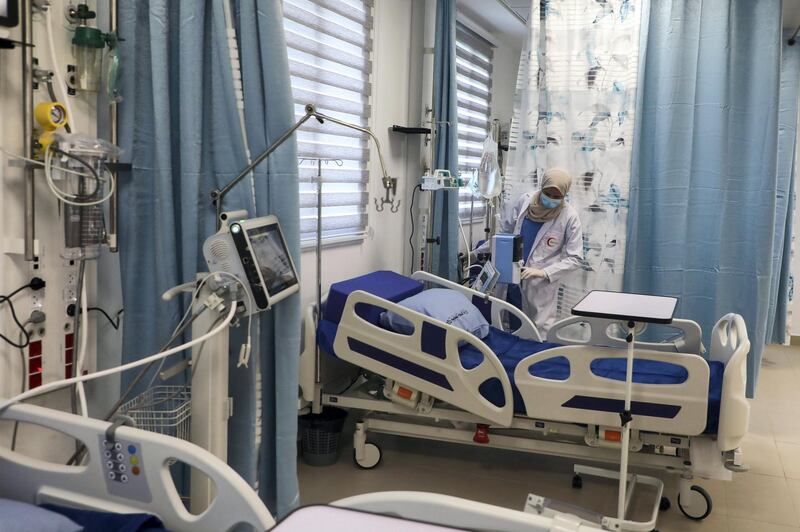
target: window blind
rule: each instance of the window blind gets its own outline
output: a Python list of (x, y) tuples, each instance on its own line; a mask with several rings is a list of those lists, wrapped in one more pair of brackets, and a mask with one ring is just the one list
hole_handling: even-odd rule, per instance
[[(283, 0), (284, 24), (296, 120), (303, 116), (305, 104), (314, 103), (320, 112), (365, 127), (369, 126), (371, 88), (372, 14), (373, 0)], [(316, 240), (318, 159), (322, 159), (322, 222), (323, 240), (364, 234), (367, 223), (369, 140), (365, 134), (331, 123), (320, 124), (312, 118), (297, 131), (300, 185), (300, 223), (301, 241), (310, 242)]]
[[(483, 144), (489, 132), (492, 83), (492, 62), (493, 50), (492, 45), (462, 24), (457, 23), (456, 32), (456, 57), (458, 113), (458, 160), (459, 170), (463, 177), (471, 177), (473, 171), (478, 167), (483, 151)], [(462, 190), (459, 195), (459, 214), (462, 219), (469, 219), (472, 196), (470, 192)], [(485, 201), (481, 198), (475, 198), (473, 217), (483, 217), (485, 213)]]

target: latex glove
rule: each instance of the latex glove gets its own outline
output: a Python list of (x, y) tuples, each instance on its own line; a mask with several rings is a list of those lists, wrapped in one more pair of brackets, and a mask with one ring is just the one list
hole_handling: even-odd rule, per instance
[(521, 270), (520, 279), (523, 280), (539, 278), (548, 278), (547, 273), (543, 270), (535, 268), (522, 268)]

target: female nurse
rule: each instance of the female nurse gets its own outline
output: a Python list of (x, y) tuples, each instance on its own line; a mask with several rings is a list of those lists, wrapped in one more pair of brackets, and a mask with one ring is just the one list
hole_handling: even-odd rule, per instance
[(583, 255), (583, 241), (582, 228), (577, 211), (563, 200), (571, 187), (571, 177), (565, 170), (554, 168), (545, 172), (539, 191), (523, 194), (515, 203), (510, 213), (501, 223), (503, 232), (523, 235), (523, 264), (520, 287), (509, 287), (508, 300), (520, 307), (533, 322), (543, 338), (556, 321), (558, 290), (564, 277), (581, 266)]

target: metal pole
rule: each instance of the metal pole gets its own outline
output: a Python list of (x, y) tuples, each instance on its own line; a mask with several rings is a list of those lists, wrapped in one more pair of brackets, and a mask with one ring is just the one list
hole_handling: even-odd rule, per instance
[(217, 189), (211, 192), (211, 196), (212, 200), (215, 204), (217, 229), (221, 223), (220, 216), (223, 209), (223, 202), (224, 198), (231, 189), (249, 174), (257, 166), (287, 140), (291, 137), (298, 128), (313, 116), (315, 112), (313, 106), (306, 106), (306, 114), (263, 152), (254, 159), (247, 167), (228, 183), (220, 189)]
[[(23, 43), (21, 47), (22, 91), (23, 126), (23, 153), (28, 158), (33, 158), (32, 133), (32, 103), (33, 99), (32, 88), (31, 56), (32, 30), (31, 21), (32, 17), (30, 0), (22, 0), (20, 4), (21, 14), (21, 38)], [(25, 260), (30, 262), (35, 260), (35, 203), (34, 170), (30, 164), (26, 164), (24, 172), (24, 256)]]
[[(322, 281), (322, 261), (321, 252), (322, 230), (322, 177), (321, 173), (322, 159), (317, 159), (318, 170), (317, 177), (317, 213), (316, 236), (316, 268), (317, 298), (316, 327), (318, 331), (321, 317)], [(319, 352), (319, 348), (316, 349), (316, 357), (315, 381), (318, 385), (321, 381), (321, 358)]]
[(632, 380), (634, 353), (635, 324), (632, 320), (628, 322), (627, 349), (626, 384), (625, 393), (624, 409), (621, 414), (622, 436), (622, 444), (620, 468), (618, 500), (618, 519), (624, 522), (626, 511), (626, 500), (627, 478), (628, 460), (630, 437), (631, 410)]
[[(118, 250), (118, 187), (111, 197), (109, 203), (109, 228), (108, 235), (109, 251), (115, 254)], [(117, 145), (117, 105), (112, 103), (109, 116), (110, 136), (112, 145)], [(117, 0), (109, 0), (109, 20), (110, 32), (113, 33), (117, 30)], [(114, 172), (114, 179), (118, 181), (119, 172)]]

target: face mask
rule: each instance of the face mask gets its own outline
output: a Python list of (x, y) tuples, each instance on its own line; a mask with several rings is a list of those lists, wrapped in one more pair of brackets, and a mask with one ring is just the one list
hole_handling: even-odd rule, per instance
[(546, 208), (551, 209), (558, 207), (562, 203), (563, 199), (553, 199), (548, 196), (542, 191), (539, 196), (540, 204)]

